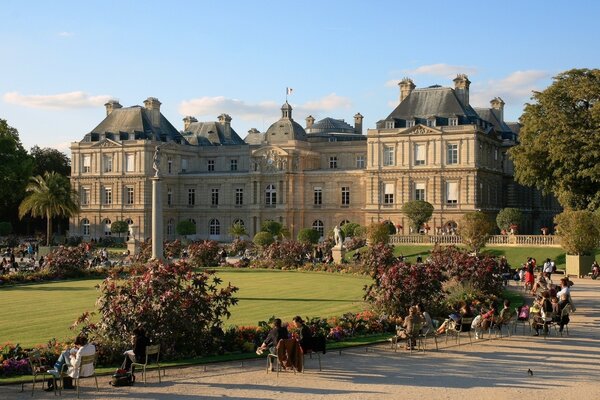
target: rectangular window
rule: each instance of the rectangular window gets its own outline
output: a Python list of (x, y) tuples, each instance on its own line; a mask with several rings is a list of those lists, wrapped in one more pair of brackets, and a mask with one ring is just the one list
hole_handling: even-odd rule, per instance
[(457, 126), (458, 124), (458, 118), (454, 117), (450, 117), (452, 118), (449, 118), (449, 126)]
[(393, 166), (394, 164), (394, 147), (392, 146), (384, 146), (383, 150), (384, 162), (384, 166)]
[(497, 162), (498, 158), (498, 149), (494, 149), (494, 160), (496, 160)]
[(209, 172), (214, 172), (215, 170), (215, 160), (208, 160), (207, 168)]
[(237, 171), (238, 169), (238, 160), (236, 159), (231, 159), (230, 162), (230, 170), (233, 171)]
[(425, 195), (425, 183), (416, 183), (415, 186), (415, 200), (421, 200), (425, 201), (426, 200)]
[(91, 193), (89, 188), (81, 188), (80, 197), (80, 202), (82, 206), (89, 205), (90, 203), (90, 193)]
[(447, 182), (446, 185), (446, 203), (449, 204), (457, 204), (458, 200), (458, 183), (456, 182)]
[(125, 171), (128, 172), (134, 172), (135, 170), (135, 154), (133, 153), (127, 153), (125, 156)]
[(172, 195), (172, 190), (173, 189), (169, 188), (167, 190), (167, 204), (168, 206), (172, 206), (173, 202)]
[(133, 205), (134, 203), (134, 188), (132, 187), (126, 187), (125, 192), (125, 204), (128, 205)]
[(168, 169), (168, 174), (172, 174), (172, 171), (173, 161), (171, 157), (169, 157), (167, 161)]
[(407, 120), (406, 123), (406, 127), (409, 128), (416, 126), (415, 125), (415, 120)]
[(393, 204), (394, 202), (394, 184), (390, 183), (385, 183), (384, 186), (384, 204)]
[(337, 169), (337, 156), (333, 156), (329, 157), (329, 168), (332, 169)]
[(322, 203), (322, 188), (320, 187), (314, 187), (314, 200), (313, 204), (316, 205), (321, 205)]
[(188, 190), (188, 206), (194, 206), (195, 204), (195, 189), (191, 188), (189, 189)]
[(436, 119), (432, 118), (431, 118), (427, 120), (427, 126), (430, 127), (435, 127), (436, 125)]
[(424, 165), (425, 163), (425, 145), (423, 144), (415, 144), (414, 147), (414, 165)]
[(211, 190), (211, 205), (215, 206), (219, 204), (219, 189), (215, 188), (214, 188), (212, 189)]
[(458, 164), (458, 144), (448, 144), (447, 147), (447, 163), (448, 165), (453, 164)]
[(105, 206), (106, 205), (111, 205), (112, 203), (112, 188), (105, 187), (104, 190), (103, 198)]
[(105, 173), (112, 172), (113, 168), (113, 160), (112, 156), (108, 155), (105, 155), (103, 158), (104, 171)]
[(235, 204), (236, 206), (240, 206), (243, 205), (243, 200), (244, 196), (243, 188), (236, 188), (235, 197)]
[(186, 159), (182, 159), (181, 162), (181, 170), (182, 172), (186, 172), (188, 168), (188, 160)]
[(342, 206), (349, 206), (350, 204), (350, 187), (347, 187), (345, 186), (341, 188), (341, 202)]
[(365, 167), (365, 156), (363, 155), (357, 155), (356, 158), (356, 168), (360, 169), (364, 169)]
[(82, 168), (81, 172), (86, 173), (92, 172), (91, 171), (91, 155), (84, 155), (82, 158)]

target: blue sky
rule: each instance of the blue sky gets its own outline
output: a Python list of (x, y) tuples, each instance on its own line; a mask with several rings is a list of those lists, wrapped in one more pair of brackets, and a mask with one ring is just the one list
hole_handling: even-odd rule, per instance
[(408, 75), (419, 88), (435, 84), (451, 86), (456, 73), (467, 73), (471, 81), (471, 105), (486, 107), (495, 95), (506, 101), (506, 120), (517, 120), (532, 91), (547, 87), (556, 73), (572, 68), (597, 68), (600, 64), (598, 19), (600, 15), (600, 1), (507, 1), (497, 2), (469, 1), (289, 1), (60, 1), (3, 0), (0, 9), (0, 117), (19, 130), (21, 140), (27, 149), (35, 145), (58, 148), (68, 153), (68, 146), (95, 127), (105, 117), (104, 102), (116, 97), (124, 107), (141, 104), (150, 95), (160, 99), (163, 114), (180, 130), (184, 115), (193, 115), (201, 121), (216, 120), (220, 113), (230, 113), (234, 129), (243, 137), (254, 127), (264, 132), (279, 117), (287, 86), (295, 90), (288, 100), (294, 108), (294, 119), (301, 124), (310, 113), (318, 120), (328, 116), (351, 122), (356, 111), (364, 115), (367, 129), (390, 113), (398, 101), (397, 81)]

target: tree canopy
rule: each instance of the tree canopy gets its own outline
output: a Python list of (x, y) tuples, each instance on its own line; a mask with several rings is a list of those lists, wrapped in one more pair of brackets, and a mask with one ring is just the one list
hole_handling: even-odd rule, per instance
[(515, 178), (519, 183), (540, 189), (546, 193), (553, 193), (564, 208), (596, 210), (600, 207), (600, 136), (600, 69), (573, 69), (556, 75), (553, 83), (542, 92), (534, 92), (531, 104), (527, 104), (520, 121), (522, 125), (519, 135), (520, 143), (508, 151), (515, 165)]
[(492, 222), (486, 214), (480, 211), (475, 211), (466, 213), (459, 228), (459, 233), (462, 238), (464, 244), (468, 246), (473, 252), (479, 252), (480, 249), (485, 246), (486, 242), (494, 227)]
[(496, 218), (496, 222), (499, 229), (509, 232), (511, 225), (517, 225), (517, 226), (521, 225), (523, 218), (523, 214), (519, 209), (513, 208), (503, 208), (498, 214)]
[(568, 254), (577, 255), (593, 254), (593, 250), (598, 247), (600, 236), (600, 217), (597, 213), (593, 213), (586, 210), (581, 210), (577, 211), (571, 210), (566, 210), (554, 218), (557, 225), (557, 233), (561, 238), (561, 244)]
[(37, 146), (32, 147), (30, 152), (33, 159), (33, 175), (42, 175), (46, 172), (56, 172), (65, 176), (69, 176), (71, 171), (70, 160), (67, 155), (53, 148), (41, 148)]
[(420, 229), (431, 217), (434, 209), (432, 205), (425, 201), (421, 200), (407, 201), (402, 207), (402, 212), (408, 217), (411, 222), (411, 225), (416, 234)]

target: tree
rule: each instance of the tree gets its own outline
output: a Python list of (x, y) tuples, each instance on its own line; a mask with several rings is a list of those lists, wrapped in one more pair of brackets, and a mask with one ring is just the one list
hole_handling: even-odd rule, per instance
[(557, 223), (557, 233), (560, 237), (562, 246), (568, 254), (575, 255), (589, 255), (598, 245), (600, 238), (600, 217), (597, 213), (593, 213), (585, 210), (573, 211), (575, 210), (566, 210), (555, 217), (555, 223)]
[(55, 149), (49, 148), (42, 148), (35, 146), (31, 148), (30, 154), (33, 158), (33, 175), (41, 175), (46, 172), (56, 172), (61, 175), (69, 177), (71, 171), (70, 160), (67, 155)]
[(387, 244), (389, 240), (389, 226), (385, 223), (372, 223), (368, 228), (367, 235), (367, 239), (370, 245), (373, 246), (376, 244)]
[(117, 233), (120, 238), (122, 233), (128, 232), (129, 228), (129, 227), (128, 223), (122, 220), (118, 220), (120, 221), (116, 221), (111, 224), (111, 232), (113, 233)]
[(523, 216), (520, 210), (515, 208), (503, 208), (498, 214), (496, 218), (496, 222), (498, 227), (501, 231), (503, 230), (509, 232), (511, 225), (515, 225), (520, 226), (523, 218)]
[(261, 231), (267, 232), (271, 234), (274, 238), (279, 237), (283, 228), (282, 224), (278, 222), (270, 220), (267, 220), (262, 223), (261, 227)]
[(303, 228), (298, 232), (297, 239), (299, 242), (307, 244), (317, 244), (319, 240), (320, 236), (320, 234), (317, 230), (310, 228)]
[(192, 235), (196, 234), (196, 225), (192, 222), (188, 220), (182, 220), (177, 223), (176, 230), (177, 233), (182, 236)]
[(520, 143), (509, 150), (509, 154), (515, 165), (515, 177), (518, 182), (527, 186), (535, 187), (547, 193), (553, 193), (564, 208), (594, 210), (600, 207), (600, 168), (598, 168), (598, 156), (600, 152), (600, 69), (573, 69), (556, 75), (553, 83), (542, 92), (534, 92), (531, 104), (527, 104), (520, 120), (522, 127), (519, 134)]
[(238, 239), (243, 236), (247, 236), (247, 232), (244, 225), (238, 222), (234, 224), (233, 224), (229, 230), (229, 234), (233, 236), (237, 239)]
[(262, 248), (264, 248), (274, 242), (274, 239), (272, 234), (268, 232), (264, 231), (261, 231), (256, 234), (253, 239), (253, 243)]
[(361, 226), (357, 223), (350, 222), (345, 224), (340, 228), (344, 236), (344, 237), (348, 237), (351, 238), (355, 236), (359, 236), (360, 234), (360, 228)]
[(47, 220), (47, 246), (51, 244), (52, 224), (52, 217), (69, 217), (79, 212), (79, 198), (77, 192), (72, 190), (68, 178), (60, 175), (54, 172), (44, 173), (44, 177), (39, 176), (32, 177), (30, 183), (26, 188), (27, 196), (21, 203), (19, 207), (19, 218), (23, 218), (27, 214), (31, 214), (32, 217), (45, 217)]
[(17, 221), (13, 219), (17, 212), (18, 206), (25, 195), (25, 188), (32, 171), (33, 161), (21, 144), (18, 133), (16, 129), (8, 125), (6, 120), (0, 118), (0, 219)]
[(486, 214), (480, 211), (465, 213), (462, 223), (459, 227), (459, 234), (462, 238), (463, 243), (469, 247), (474, 252), (479, 252), (480, 249), (485, 246), (486, 242), (494, 227), (493, 224)]
[(431, 204), (425, 201), (421, 200), (415, 200), (404, 203), (402, 207), (402, 211), (407, 217), (411, 222), (411, 226), (415, 232), (419, 232), (420, 228), (431, 218), (434, 208)]

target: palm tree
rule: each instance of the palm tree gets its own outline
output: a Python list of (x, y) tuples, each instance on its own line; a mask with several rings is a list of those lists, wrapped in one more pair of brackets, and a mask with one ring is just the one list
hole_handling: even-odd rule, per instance
[(243, 226), (240, 222), (236, 222), (229, 230), (229, 234), (233, 236), (237, 239), (238, 239), (242, 236), (246, 236), (247, 232), (244, 225)]
[(19, 218), (22, 219), (26, 214), (30, 213), (32, 217), (47, 217), (47, 241), (46, 246), (50, 245), (52, 222), (52, 217), (70, 217), (79, 212), (79, 198), (77, 192), (72, 190), (68, 178), (54, 172), (46, 172), (43, 177), (39, 175), (31, 178), (30, 182), (26, 188), (28, 195), (24, 198), (19, 207)]

